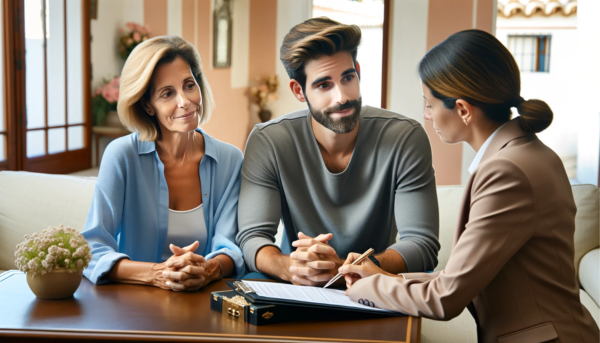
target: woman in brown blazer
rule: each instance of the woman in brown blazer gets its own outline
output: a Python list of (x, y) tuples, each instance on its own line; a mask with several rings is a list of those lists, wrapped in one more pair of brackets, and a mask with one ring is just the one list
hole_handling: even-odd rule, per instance
[[(509, 51), (492, 35), (478, 30), (469, 30), (456, 33), (427, 53), (420, 63), (419, 70), (426, 106), (424, 118), (431, 121), (442, 141), (451, 144), (465, 141), (478, 152), (470, 170), (472, 174), (466, 186), (451, 253), (445, 269), (439, 272), (395, 275), (384, 272), (369, 261), (357, 266), (348, 265), (360, 255), (352, 253), (340, 271), (345, 275), (350, 299), (368, 305), (439, 320), (448, 320), (458, 315), (467, 307), (476, 320), (479, 342), (599, 342), (600, 331), (590, 314), (580, 301), (574, 266), (574, 237), (576, 208), (569, 182), (562, 163), (558, 156), (535, 136), (550, 125), (553, 114), (548, 105), (540, 100), (524, 100), (520, 95), (520, 79), (519, 68)], [(520, 117), (511, 120), (511, 107), (517, 107)]]

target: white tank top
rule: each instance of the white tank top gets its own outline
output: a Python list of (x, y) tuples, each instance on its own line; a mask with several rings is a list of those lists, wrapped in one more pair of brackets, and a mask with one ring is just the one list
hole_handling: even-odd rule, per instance
[(162, 260), (163, 262), (170, 258), (173, 254), (169, 247), (170, 243), (180, 247), (184, 247), (189, 245), (198, 240), (200, 244), (195, 253), (202, 255), (206, 246), (207, 240), (207, 230), (203, 212), (203, 203), (197, 207), (193, 209), (185, 211), (178, 211), (169, 209), (168, 218), (168, 232), (162, 254)]

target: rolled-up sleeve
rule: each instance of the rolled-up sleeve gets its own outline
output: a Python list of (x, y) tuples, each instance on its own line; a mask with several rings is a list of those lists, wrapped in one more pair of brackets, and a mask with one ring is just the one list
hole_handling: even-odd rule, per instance
[(123, 212), (125, 189), (125, 174), (118, 153), (109, 145), (103, 157), (91, 205), (82, 234), (89, 244), (93, 257), (83, 274), (94, 284), (109, 283), (104, 277), (120, 259), (129, 258), (129, 256), (119, 252), (116, 238), (119, 233)]
[(396, 184), (394, 210), (399, 239), (398, 242), (389, 247), (399, 253), (403, 258), (409, 272), (420, 272), (433, 270), (437, 265), (438, 261), (437, 256), (440, 246), (438, 239), (439, 227), (439, 213), (434, 170), (432, 164), (432, 156), (430, 142), (422, 126), (417, 124), (405, 138), (399, 153), (396, 175)]

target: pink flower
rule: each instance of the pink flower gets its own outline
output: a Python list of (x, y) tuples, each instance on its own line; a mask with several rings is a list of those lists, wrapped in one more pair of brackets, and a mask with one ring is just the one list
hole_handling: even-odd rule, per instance
[(118, 31), (120, 35), (124, 35), (124, 31), (123, 28), (118, 28)]
[(119, 87), (120, 77), (116, 76), (118, 77), (114, 77), (109, 83), (111, 87), (115, 87), (117, 88)]
[(125, 41), (125, 44), (129, 46), (133, 44), (133, 40), (132, 39), (128, 37)]
[(151, 30), (150, 26), (146, 24), (146, 25), (143, 26), (144, 30), (144, 32), (141, 32), (144, 34), (148, 36), (152, 35), (151, 34)]
[(102, 95), (105, 99), (107, 101), (110, 103), (114, 102), (111, 91), (110, 92), (110, 87), (107, 86), (109, 85), (105, 85), (102, 90)]
[(137, 43), (139, 43), (141, 39), (141, 37), (139, 33), (138, 32), (134, 32), (133, 35), (133, 40)]
[(100, 87), (96, 88), (96, 89), (94, 93), (95, 96), (98, 95), (102, 94), (102, 89), (103, 88)]
[(135, 23), (129, 22), (127, 22), (126, 25), (127, 28), (131, 31), (135, 30)]
[(119, 89), (117, 88), (111, 88), (110, 91), (111, 98), (114, 100), (110, 102), (118, 102), (119, 96)]

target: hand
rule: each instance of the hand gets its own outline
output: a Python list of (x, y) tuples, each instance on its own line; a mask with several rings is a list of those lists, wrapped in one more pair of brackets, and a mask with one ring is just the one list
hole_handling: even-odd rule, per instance
[(312, 238), (300, 232), (298, 235), (299, 240), (292, 242), (292, 245), (298, 249), (290, 255), (291, 262), (290, 271), (293, 275), (291, 280), (293, 284), (316, 286), (325, 284), (337, 274), (337, 269), (342, 265), (343, 260), (338, 257), (336, 251), (327, 243), (333, 236), (331, 233), (317, 236), (316, 238)]
[(184, 248), (180, 248), (172, 244), (169, 246), (174, 255), (165, 262), (166, 269), (161, 273), (166, 279), (165, 283), (171, 290), (178, 291), (196, 291), (214, 279), (215, 271), (219, 272), (220, 265), (215, 261), (211, 260), (207, 261), (200, 255), (192, 253), (198, 248), (199, 243), (197, 241), (192, 244)]
[(343, 265), (339, 270), (340, 273), (344, 275), (344, 278), (346, 282), (347, 289), (349, 290), (355, 282), (359, 280), (373, 275), (378, 274), (393, 275), (386, 272), (382, 269), (378, 267), (368, 258), (364, 260), (359, 264), (355, 265), (350, 265), (361, 256), (361, 254), (355, 253), (350, 253), (347, 258)]

